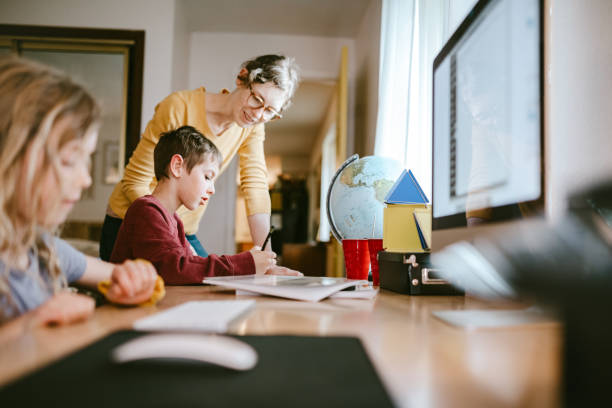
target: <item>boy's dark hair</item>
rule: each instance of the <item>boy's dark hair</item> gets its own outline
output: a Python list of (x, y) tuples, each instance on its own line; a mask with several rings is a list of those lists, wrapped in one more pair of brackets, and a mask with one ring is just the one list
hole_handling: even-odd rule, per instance
[(187, 166), (188, 173), (195, 166), (203, 161), (206, 155), (211, 155), (220, 165), (222, 162), (222, 157), (216, 146), (208, 139), (192, 126), (184, 126), (161, 134), (160, 138), (154, 150), (154, 164), (155, 176), (159, 182), (163, 177), (168, 178), (168, 167), (174, 154), (178, 154), (182, 156)]

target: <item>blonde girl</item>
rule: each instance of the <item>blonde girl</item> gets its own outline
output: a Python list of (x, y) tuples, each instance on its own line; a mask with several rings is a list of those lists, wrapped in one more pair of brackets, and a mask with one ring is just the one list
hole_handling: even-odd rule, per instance
[(56, 236), (56, 231), (80, 197), (82, 191), (92, 183), (89, 173), (90, 156), (96, 145), (99, 122), (99, 109), (93, 98), (81, 87), (64, 75), (44, 66), (15, 57), (2, 57), (0, 61), (0, 209), (0, 323), (25, 315), (38, 324), (62, 324), (84, 319), (93, 312), (94, 303), (91, 298), (66, 291), (67, 283), (75, 282), (81, 285), (95, 287), (100, 281), (111, 280), (107, 296), (112, 302), (135, 305), (151, 297), (157, 274), (153, 267), (141, 262), (126, 262), (120, 265), (109, 264), (84, 255)]

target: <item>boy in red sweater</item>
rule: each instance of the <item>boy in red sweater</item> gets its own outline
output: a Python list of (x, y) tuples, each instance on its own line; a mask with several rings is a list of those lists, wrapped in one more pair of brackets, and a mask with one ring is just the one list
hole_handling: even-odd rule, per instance
[(194, 254), (186, 239), (182, 222), (176, 214), (176, 210), (182, 205), (192, 210), (205, 203), (214, 192), (214, 180), (219, 171), (219, 165), (222, 161), (221, 155), (213, 143), (191, 126), (184, 126), (175, 130), (162, 134), (154, 151), (154, 168), (158, 184), (152, 194), (136, 199), (129, 208), (119, 231), (110, 259), (114, 264), (129, 259), (143, 258), (151, 261), (166, 283), (177, 285), (199, 283), (206, 277), (232, 275), (262, 274), (301, 275), (301, 273), (287, 268), (277, 266), (274, 252), (261, 251), (259, 247), (239, 254), (218, 256), (212, 254), (205, 258)]

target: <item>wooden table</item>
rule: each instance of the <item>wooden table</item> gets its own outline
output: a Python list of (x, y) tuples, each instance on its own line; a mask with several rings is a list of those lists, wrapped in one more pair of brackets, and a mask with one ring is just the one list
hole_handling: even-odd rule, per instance
[[(553, 325), (525, 326), (519, 328), (466, 330), (453, 327), (432, 316), (431, 311), (453, 309), (492, 309), (500, 306), (465, 297), (413, 297), (382, 291), (375, 300), (330, 299), (317, 303), (310, 303), (266, 297), (254, 297), (257, 301), (255, 309), (246, 317), (232, 326), (231, 333), (261, 335), (286, 334), (331, 336), (348, 335), (360, 338), (391, 396), (398, 406), (457, 407), (514, 406), (552, 407), (560, 405), (558, 394), (560, 385), (561, 327)], [(236, 299), (234, 292), (206, 286), (167, 287), (167, 296), (156, 307), (138, 308), (121, 308), (109, 305), (98, 308), (92, 318), (83, 323), (65, 327), (10, 330), (0, 328), (0, 384), (6, 383), (45, 365), (118, 329), (129, 328), (134, 320), (189, 300), (216, 299)]]

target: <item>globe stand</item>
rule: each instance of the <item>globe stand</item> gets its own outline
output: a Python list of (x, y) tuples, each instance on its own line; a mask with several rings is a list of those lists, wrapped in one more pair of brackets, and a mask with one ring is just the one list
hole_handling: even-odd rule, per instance
[(355, 161), (359, 159), (359, 154), (353, 154), (342, 164), (333, 177), (329, 185), (326, 200), (326, 210), (328, 219), (331, 229), (332, 234), (341, 245), (343, 239), (338, 230), (331, 215), (331, 209), (330, 200), (332, 188), (335, 184), (336, 180), (345, 168)]

